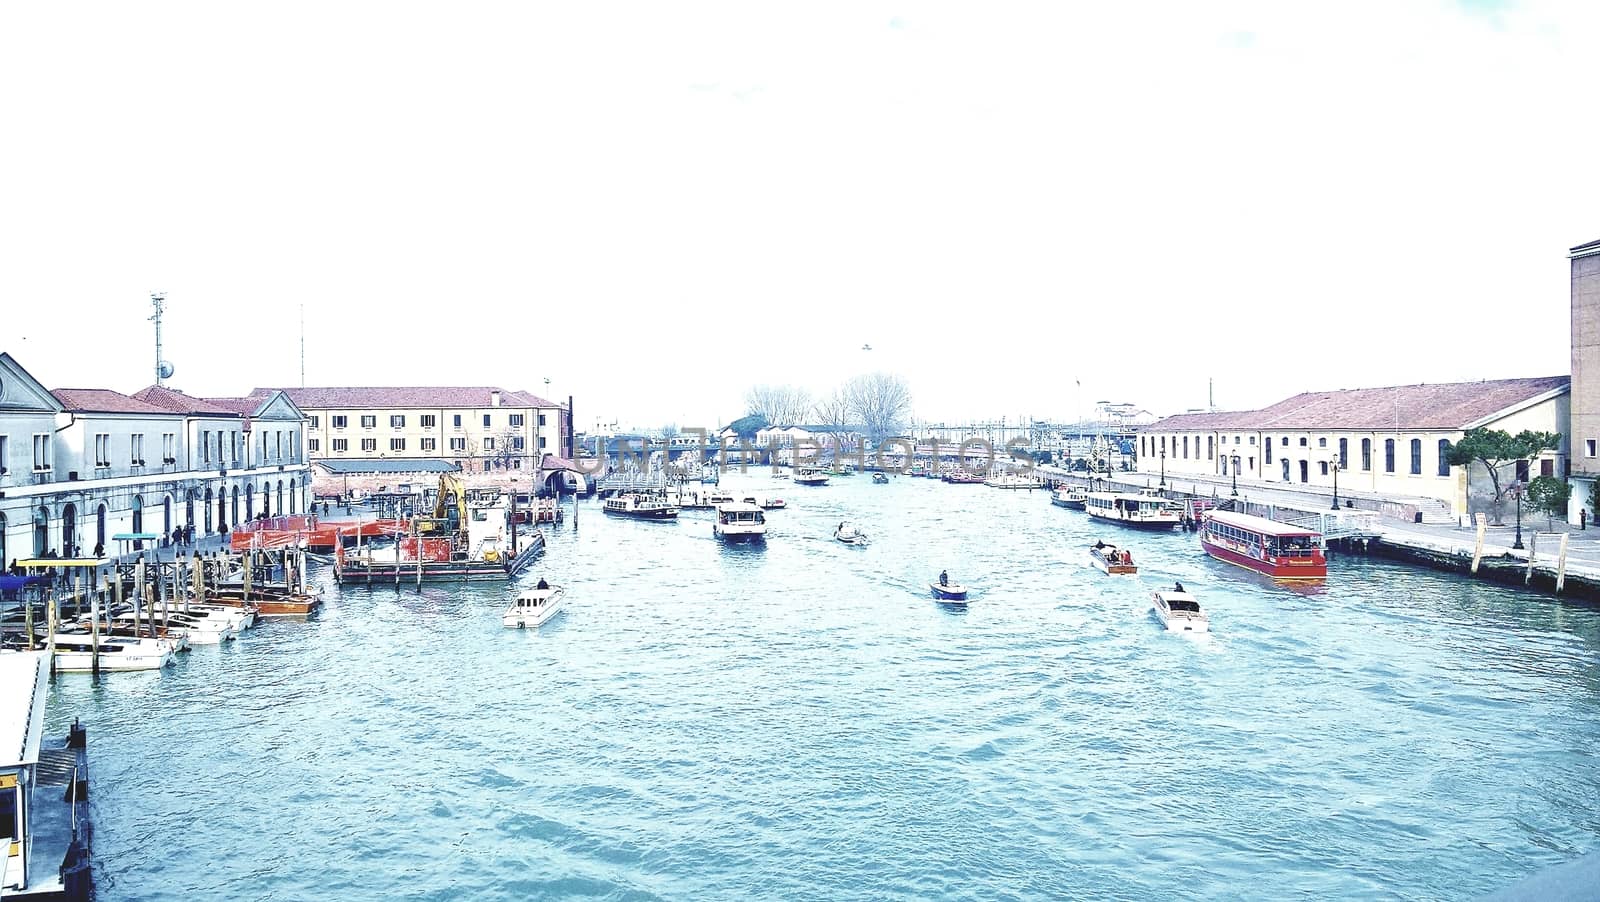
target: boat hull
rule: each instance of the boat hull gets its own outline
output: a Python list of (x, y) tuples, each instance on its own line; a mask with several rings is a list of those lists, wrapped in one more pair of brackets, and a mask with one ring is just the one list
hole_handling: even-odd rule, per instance
[(1166, 617), (1157, 608), (1157, 617), (1162, 622), (1165, 629), (1170, 632), (1181, 632), (1204, 633), (1209, 632), (1208, 622), (1201, 620), (1193, 620), (1188, 618)]
[(541, 610), (537, 613), (527, 614), (516, 613), (503, 615), (503, 625), (507, 628), (536, 628), (547, 622), (564, 609), (564, 602), (558, 602)]
[(618, 510), (607, 507), (604, 512), (610, 515), (627, 518), (647, 520), (666, 520), (678, 518), (679, 512), (676, 508), (641, 510)]
[(956, 585), (941, 585), (937, 583), (930, 583), (929, 587), (935, 599), (945, 602), (966, 604), (968, 597), (968, 592), (964, 587)]
[(1278, 580), (1322, 579), (1327, 577), (1326, 563), (1312, 560), (1298, 561), (1264, 561), (1221, 545), (1202, 537), (1201, 544), (1204, 551), (1212, 558), (1239, 566)]
[(1129, 519), (1103, 514), (1093, 510), (1088, 510), (1089, 516), (1099, 520), (1137, 529), (1168, 531), (1181, 526), (1181, 520), (1176, 517), (1168, 518), (1164, 517), (1151, 519)]

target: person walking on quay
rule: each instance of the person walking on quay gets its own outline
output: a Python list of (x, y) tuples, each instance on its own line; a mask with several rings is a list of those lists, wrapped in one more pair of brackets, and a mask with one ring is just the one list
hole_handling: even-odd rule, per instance
[(98, 541), (94, 548), (94, 557), (97, 559), (104, 559), (104, 546), (103, 541)]

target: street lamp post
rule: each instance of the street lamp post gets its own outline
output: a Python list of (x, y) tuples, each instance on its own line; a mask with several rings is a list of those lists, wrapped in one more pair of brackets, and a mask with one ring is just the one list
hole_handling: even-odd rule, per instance
[(1232, 483), (1231, 497), (1238, 498), (1239, 494), (1237, 490), (1237, 478), (1240, 461), (1240, 456), (1236, 453), (1230, 456), (1231, 467), (1230, 472)]
[(1331, 506), (1333, 510), (1338, 510), (1340, 506), (1339, 502), (1337, 482), (1337, 474), (1340, 468), (1340, 462), (1338, 457), (1334, 457), (1331, 462), (1331, 466), (1333, 477), (1333, 497)]
[(1521, 521), (1521, 511), (1524, 488), (1521, 482), (1513, 483), (1511, 490), (1514, 495), (1516, 503), (1516, 531), (1514, 543), (1511, 547), (1516, 550), (1521, 550), (1525, 548), (1522, 538)]
[(1160, 480), (1159, 487), (1164, 491), (1166, 487), (1164, 475), (1164, 469), (1165, 451), (1163, 448), (1160, 452)]

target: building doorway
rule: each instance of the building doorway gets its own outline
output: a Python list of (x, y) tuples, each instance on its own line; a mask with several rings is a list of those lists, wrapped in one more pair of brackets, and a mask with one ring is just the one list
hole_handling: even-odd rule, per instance
[(42, 558), (48, 550), (48, 536), (49, 516), (47, 507), (42, 505), (35, 511), (34, 520), (34, 547), (33, 558)]
[(76, 509), (74, 504), (69, 503), (64, 506), (63, 511), (61, 531), (61, 557), (66, 558), (77, 558), (76, 535)]
[(1308, 483), (1309, 479), (1309, 462), (1305, 460), (1301, 460), (1299, 463), (1299, 474), (1301, 483)]

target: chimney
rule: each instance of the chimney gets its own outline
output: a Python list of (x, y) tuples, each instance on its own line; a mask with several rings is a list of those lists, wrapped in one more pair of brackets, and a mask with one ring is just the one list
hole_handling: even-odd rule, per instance
[(501, 404), (501, 392), (498, 390), (491, 390), (490, 394), (491, 402), (491, 407), (499, 407)]

